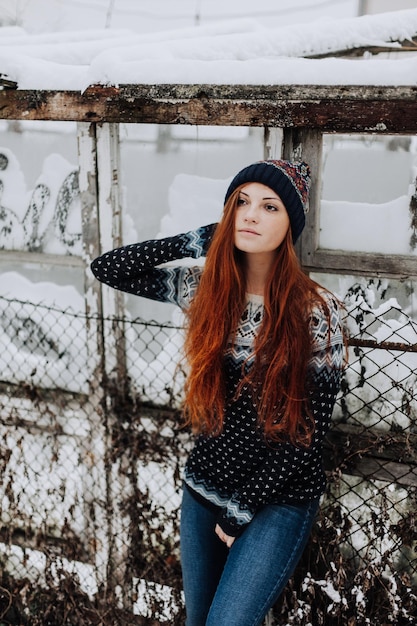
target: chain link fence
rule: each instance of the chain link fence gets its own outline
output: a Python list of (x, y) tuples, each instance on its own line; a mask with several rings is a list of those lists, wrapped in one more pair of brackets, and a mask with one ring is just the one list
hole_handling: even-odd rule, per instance
[[(0, 402), (1, 420), (0, 443), (0, 624), (54, 625), (109, 624), (184, 624), (179, 557), (178, 516), (181, 494), (181, 469), (192, 442), (190, 435), (182, 426), (179, 411), (185, 373), (181, 365), (182, 322), (161, 324), (140, 319), (107, 319), (29, 302), (0, 298)], [(329, 484), (310, 543), (292, 579), (268, 619), (269, 624), (319, 625), (414, 624), (417, 610), (417, 323), (393, 298), (376, 308), (370, 301), (367, 290), (357, 284), (349, 289), (345, 302), (350, 335), (349, 360), (325, 449)], [(88, 335), (94, 325), (104, 345), (99, 368), (91, 365)], [(111, 355), (116, 365), (110, 373), (105, 366), (116, 324), (122, 335), (125, 349)]]

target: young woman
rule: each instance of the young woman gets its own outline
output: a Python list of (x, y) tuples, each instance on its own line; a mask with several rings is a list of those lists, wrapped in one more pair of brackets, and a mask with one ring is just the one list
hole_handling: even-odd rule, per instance
[[(130, 245), (106, 253), (91, 263), (95, 277), (112, 287), (149, 298), (178, 304), (185, 311), (187, 320), (184, 350), (188, 369), (183, 412), (197, 439), (185, 467), (181, 523), (181, 557), (187, 617), (186, 626), (259, 626), (285, 586), (305, 547), (326, 482), (322, 464), (322, 442), (328, 428), (340, 380), (343, 357), (343, 339), (337, 299), (302, 273), (293, 245), (304, 228), (310, 181), (308, 165), (280, 160), (268, 160), (251, 164), (236, 175), (227, 190), (221, 222), (176, 236)], [(204, 267), (158, 266), (185, 257), (196, 258), (206, 256)]]

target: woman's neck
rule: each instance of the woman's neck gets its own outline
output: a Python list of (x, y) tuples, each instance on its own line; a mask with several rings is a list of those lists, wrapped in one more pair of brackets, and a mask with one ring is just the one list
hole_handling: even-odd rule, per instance
[(251, 255), (247, 254), (245, 259), (246, 285), (246, 291), (251, 294), (264, 296), (268, 276), (272, 266), (271, 258), (259, 257), (256, 255)]

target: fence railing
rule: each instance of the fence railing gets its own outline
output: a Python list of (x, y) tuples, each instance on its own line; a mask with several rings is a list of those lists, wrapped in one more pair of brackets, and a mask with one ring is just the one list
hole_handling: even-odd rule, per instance
[[(191, 445), (191, 435), (182, 427), (179, 410), (184, 376), (179, 361), (182, 338), (181, 325), (126, 318), (104, 318), (34, 303), (0, 298), (0, 411), (1, 415), (0, 452), (0, 623), (50, 624), (183, 624), (178, 532), (182, 464)], [(393, 300), (373, 309), (361, 290), (353, 286), (346, 299), (347, 323), (350, 329), (350, 358), (334, 414), (334, 423), (326, 442), (326, 466), (330, 482), (311, 541), (300, 564), (269, 620), (271, 624), (411, 624), (417, 609), (417, 323)], [(126, 355), (124, 377), (115, 371), (90, 369), (85, 328), (94, 321), (105, 333), (113, 332), (116, 323), (123, 332)]]

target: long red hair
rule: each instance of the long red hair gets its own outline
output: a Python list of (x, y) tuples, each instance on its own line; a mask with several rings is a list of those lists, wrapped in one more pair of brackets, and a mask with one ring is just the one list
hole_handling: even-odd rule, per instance
[[(254, 362), (244, 374), (237, 395), (245, 383), (251, 387), (258, 414), (259, 423), (269, 441), (290, 441), (296, 445), (309, 445), (314, 431), (314, 422), (306, 401), (306, 373), (311, 350), (311, 340), (307, 315), (315, 303), (327, 308), (317, 289), (318, 285), (303, 272), (296, 255), (290, 230), (278, 250), (276, 258), (267, 281), (267, 288), (264, 295), (264, 317), (255, 342)], [(222, 220), (218, 224), (208, 251), (199, 286), (187, 313), (187, 326), (184, 346), (188, 367), (184, 404), (186, 419), (196, 433), (218, 435), (222, 432), (226, 393), (224, 375), (224, 354), (236, 329), (245, 306), (246, 282), (242, 253), (234, 246), (235, 215), (241, 185), (235, 190), (226, 203)]]

